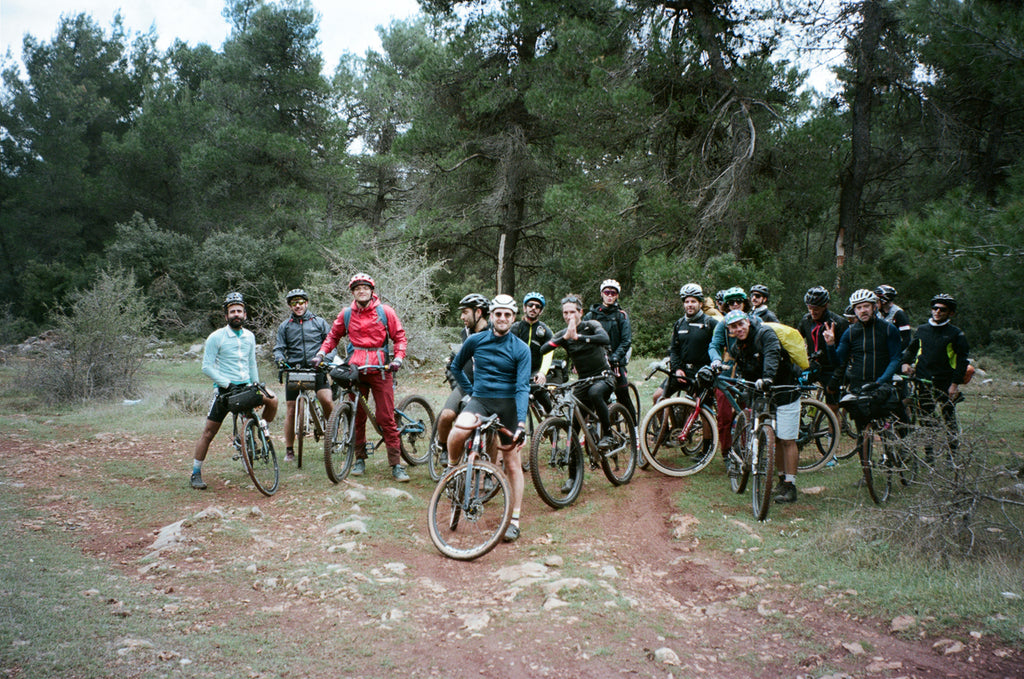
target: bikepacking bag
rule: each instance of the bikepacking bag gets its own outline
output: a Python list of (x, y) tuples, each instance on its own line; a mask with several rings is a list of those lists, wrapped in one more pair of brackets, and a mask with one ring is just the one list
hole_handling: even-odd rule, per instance
[(250, 385), (246, 387), (235, 389), (225, 395), (226, 405), (229, 411), (233, 413), (243, 413), (251, 410), (263, 404), (263, 395), (259, 388), (254, 385)]
[(288, 384), (291, 388), (306, 390), (315, 390), (317, 373), (313, 371), (290, 371), (287, 378)]
[(792, 362), (802, 370), (808, 369), (810, 363), (806, 348), (806, 344), (803, 337), (798, 330), (792, 327), (781, 323), (773, 322), (766, 322), (767, 325), (774, 330), (782, 346), (789, 356)]
[(333, 383), (343, 388), (347, 388), (359, 381), (359, 371), (357, 367), (349, 364), (341, 364), (331, 370), (330, 375)]
[(886, 416), (897, 410), (900, 404), (899, 395), (895, 387), (889, 384), (867, 383), (858, 388), (850, 390), (848, 394), (841, 399), (840, 406), (848, 411), (859, 427), (863, 427), (869, 421)]

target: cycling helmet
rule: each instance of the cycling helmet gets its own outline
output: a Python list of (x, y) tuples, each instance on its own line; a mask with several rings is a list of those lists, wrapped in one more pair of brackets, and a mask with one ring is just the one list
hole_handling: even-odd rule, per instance
[(877, 297), (873, 291), (866, 289), (858, 289), (850, 296), (849, 301), (851, 307), (854, 307), (860, 303), (867, 302), (877, 303)]
[(523, 303), (524, 307), (531, 300), (539, 302), (542, 308), (546, 306), (546, 300), (543, 294), (536, 292), (530, 292), (525, 295), (523, 299)]
[(621, 293), (621, 287), (618, 281), (613, 279), (606, 279), (600, 284), (599, 291), (603, 292), (607, 288), (613, 288), (617, 293)]
[(891, 302), (896, 298), (897, 292), (895, 288), (889, 285), (883, 285), (878, 286), (874, 291), (874, 295), (880, 300)]
[(745, 319), (750, 320), (747, 314), (741, 310), (737, 309), (729, 312), (725, 315), (722, 322), (727, 326), (731, 324)]
[(368, 274), (360, 272), (353, 275), (349, 282), (348, 288), (351, 290), (357, 285), (368, 285), (371, 289), (375, 289), (375, 283), (372, 277)]
[(950, 312), (955, 312), (957, 307), (957, 301), (951, 296), (944, 293), (939, 293), (932, 298), (930, 304), (932, 307), (936, 304), (942, 304), (949, 308)]
[(680, 288), (679, 295), (684, 300), (688, 297), (695, 297), (699, 300), (703, 301), (703, 292), (701, 286), (695, 283), (689, 283), (684, 285)]
[(804, 305), (822, 307), (828, 305), (830, 300), (830, 295), (827, 289), (821, 286), (816, 286), (807, 290), (804, 297)]
[(309, 295), (304, 290), (300, 288), (296, 288), (289, 291), (286, 295), (286, 302), (290, 304), (294, 298), (299, 298), (303, 299), (308, 302), (309, 300)]
[(715, 302), (720, 305), (724, 304), (725, 290), (718, 290), (715, 295)]
[(490, 310), (505, 309), (509, 310), (515, 315), (518, 311), (516, 301), (510, 295), (502, 294), (498, 294), (490, 303)]
[(231, 292), (226, 295), (223, 304), (224, 309), (226, 312), (229, 306), (238, 304), (245, 305), (244, 299), (242, 294), (238, 292)]
[(728, 289), (724, 292), (723, 299), (725, 303), (736, 300), (747, 300), (747, 296), (745, 292), (742, 288), (737, 286)]
[(459, 309), (466, 308), (479, 309), (486, 314), (489, 310), (490, 303), (488, 299), (482, 295), (477, 293), (470, 293), (463, 297), (459, 304)]
[(757, 293), (763, 296), (767, 300), (769, 297), (769, 290), (766, 286), (758, 284), (750, 286), (750, 294)]

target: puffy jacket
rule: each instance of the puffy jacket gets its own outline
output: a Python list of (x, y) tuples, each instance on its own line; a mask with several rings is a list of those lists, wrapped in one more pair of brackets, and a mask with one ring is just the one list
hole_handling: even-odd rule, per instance
[[(402, 359), (406, 356), (407, 342), (404, 329), (394, 310), (389, 306), (381, 302), (375, 294), (365, 308), (353, 302), (351, 306), (339, 313), (320, 348), (321, 353), (327, 354), (337, 346), (341, 338), (347, 335), (349, 339), (347, 361), (353, 365), (385, 365), (389, 360), (388, 351), (385, 347), (389, 339), (394, 344), (393, 357)], [(382, 308), (387, 323), (386, 327), (381, 321), (377, 306)], [(345, 310), (350, 310), (349, 328), (345, 327)]]
[(329, 331), (330, 327), (325, 319), (306, 311), (303, 316), (297, 316), (293, 314), (278, 326), (275, 346), (273, 350), (273, 357), (276, 362), (284, 362), (294, 367), (307, 367), (318, 352)]
[(616, 304), (607, 307), (600, 304), (594, 304), (583, 317), (583, 320), (594, 320), (599, 322), (609, 336), (609, 353), (608, 360), (612, 365), (625, 366), (628, 361), (628, 354), (631, 347), (631, 325), (627, 313)]

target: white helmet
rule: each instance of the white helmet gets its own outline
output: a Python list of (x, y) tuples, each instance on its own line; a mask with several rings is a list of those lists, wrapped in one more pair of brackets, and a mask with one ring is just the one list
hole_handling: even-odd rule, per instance
[(509, 295), (504, 294), (500, 294), (490, 301), (490, 311), (494, 311), (498, 309), (505, 309), (509, 310), (515, 315), (518, 311), (517, 305), (515, 299)]
[(689, 283), (682, 286), (679, 291), (679, 297), (685, 300), (688, 297), (694, 297), (702, 301), (703, 299), (703, 292), (701, 286), (695, 283)]
[(850, 296), (849, 301), (851, 307), (864, 302), (878, 303), (877, 297), (871, 290), (865, 289), (858, 289)]
[(613, 288), (617, 293), (621, 293), (621, 287), (618, 281), (613, 279), (606, 279), (600, 284), (599, 291), (603, 292), (607, 288)]

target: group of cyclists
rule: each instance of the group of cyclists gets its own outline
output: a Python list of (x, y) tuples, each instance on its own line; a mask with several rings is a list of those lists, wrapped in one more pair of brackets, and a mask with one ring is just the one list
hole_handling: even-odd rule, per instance
[[(580, 295), (568, 294), (559, 301), (565, 328), (555, 333), (540, 319), (547, 304), (544, 294), (529, 291), (523, 298), (522, 318), (515, 298), (472, 293), (459, 300), (463, 342), (448, 365), (454, 387), (437, 421), (438, 441), (447, 451), (449, 464), (455, 464), (479, 416), (497, 415), (511, 436), (502, 435), (499, 449), (512, 490), (513, 518), (504, 537), (508, 541), (519, 538), (523, 485), (521, 458), (531, 391), (542, 409), (550, 410), (550, 397), (544, 388), (554, 349), (563, 349), (582, 382), (575, 395), (595, 411), (601, 426), (598, 449), (612, 446), (608, 404), (613, 393), (637, 424), (638, 414), (629, 395), (628, 365), (632, 341), (631, 319), (619, 303), (621, 284), (609, 278), (599, 285), (600, 301), (586, 308)], [(930, 319), (913, 330), (907, 313), (895, 304), (896, 290), (888, 285), (854, 291), (844, 314), (832, 312), (830, 291), (817, 285), (803, 295), (807, 311), (795, 326), (811, 363), (810, 378), (822, 385), (829, 408), (838, 409), (840, 389), (857, 390), (869, 383), (889, 384), (897, 371), (927, 378), (942, 396), (929, 405), (949, 418), (968, 370), (968, 343), (962, 331), (950, 322), (957, 309), (956, 299), (943, 293), (932, 297)], [(654, 395), (658, 400), (688, 389), (701, 369), (729, 370), (772, 395), (776, 425), (776, 467), (780, 474), (776, 503), (796, 501), (797, 444), (800, 422), (800, 393), (789, 329), (769, 310), (770, 290), (763, 285), (727, 288), (708, 298), (699, 284), (691, 282), (680, 287), (684, 315), (673, 324), (668, 344), (669, 376)], [(344, 361), (362, 367), (360, 389), (373, 392), (393, 479), (406, 483), (410, 477), (400, 462), (400, 445), (394, 417), (393, 374), (402, 367), (407, 345), (404, 329), (394, 309), (379, 300), (372, 277), (359, 272), (348, 281), (353, 300), (331, 324), (309, 311), (309, 294), (298, 288), (286, 293), (291, 315), (279, 326), (273, 356), (279, 366), (294, 369), (313, 367), (334, 356), (340, 341), (347, 337)], [(226, 416), (223, 396), (237, 386), (259, 381), (253, 334), (242, 327), (247, 314), (241, 294), (229, 293), (223, 304), (227, 325), (211, 334), (206, 342), (202, 370), (218, 385), (203, 432), (196, 446), (191, 479), (192, 488), (204, 489), (201, 468), (211, 441)], [(720, 393), (715, 397), (721, 449), (728, 450), (733, 414), (728, 400)], [(351, 472), (355, 477), (365, 473), (365, 413), (360, 408), (355, 433), (356, 461)], [(296, 390), (286, 390), (285, 461), (294, 459), (292, 422)], [(327, 414), (331, 411), (331, 390), (322, 372), (314, 388)], [(278, 407), (272, 391), (264, 400), (263, 419), (271, 423)]]

